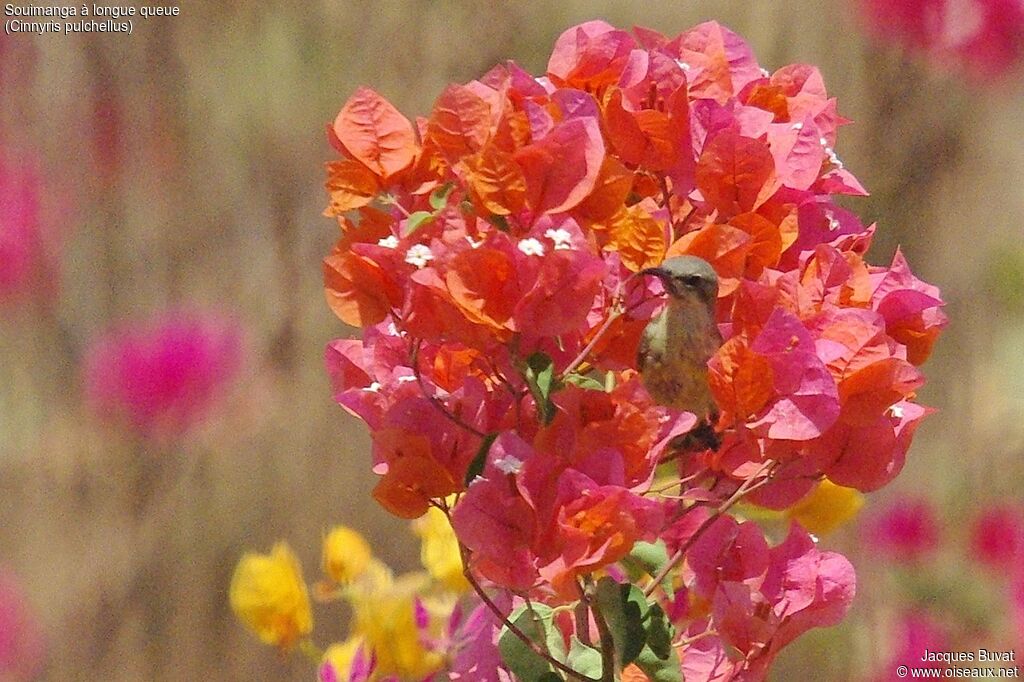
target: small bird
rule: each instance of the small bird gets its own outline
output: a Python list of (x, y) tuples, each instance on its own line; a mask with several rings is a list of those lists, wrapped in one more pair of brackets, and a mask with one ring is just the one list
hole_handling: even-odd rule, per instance
[(643, 333), (639, 347), (637, 364), (647, 390), (659, 404), (694, 413), (704, 423), (693, 432), (699, 442), (715, 449), (718, 440), (712, 426), (717, 417), (717, 408), (709, 388), (707, 362), (723, 342), (715, 321), (714, 308), (718, 293), (718, 277), (708, 262), (696, 256), (677, 256), (664, 261), (660, 266), (642, 270), (639, 274), (656, 276), (662, 281), (668, 300), (664, 309), (650, 321)]

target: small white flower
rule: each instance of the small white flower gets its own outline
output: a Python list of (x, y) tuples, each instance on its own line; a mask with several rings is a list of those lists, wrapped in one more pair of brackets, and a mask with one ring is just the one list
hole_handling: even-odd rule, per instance
[(792, 124), (791, 129), (794, 130), (799, 131), (803, 129), (804, 124), (801, 120)]
[(362, 389), (367, 392), (375, 393), (379, 392), (381, 388), (381, 384), (375, 381), (368, 386)]
[(809, 538), (811, 539), (814, 544), (818, 544), (819, 543), (819, 539), (816, 535), (812, 533), (808, 533)]
[(888, 410), (891, 415), (897, 419), (902, 419), (904, 416), (904, 412), (903, 407), (897, 404), (893, 404), (895, 405), (890, 406)]
[(518, 247), (521, 252), (529, 256), (543, 256), (545, 252), (544, 245), (538, 240), (534, 238), (528, 238), (519, 242)]
[(831, 164), (840, 169), (844, 167), (843, 163), (835, 152), (832, 148), (826, 148), (825, 150)]
[(428, 246), (420, 244), (411, 246), (408, 251), (404, 260), (408, 263), (418, 268), (424, 268), (428, 262), (433, 260), (434, 256)]
[(825, 148), (828, 149), (828, 140), (824, 137), (820, 137), (819, 140), (820, 145)]
[(412, 382), (416, 381), (416, 377), (412, 375), (405, 375), (397, 377), (397, 383), (401, 384), (404, 383)]
[(682, 69), (685, 70), (689, 70), (692, 66), (686, 62), (682, 60), (676, 60), (677, 65)]
[(495, 460), (494, 465), (500, 471), (505, 474), (513, 475), (521, 472), (523, 464), (523, 462), (517, 458), (511, 455), (506, 455), (505, 457)]
[(830, 211), (826, 211), (825, 216), (828, 222), (828, 227), (830, 231), (834, 231), (840, 228), (841, 224), (839, 220), (835, 218), (834, 214)]
[(393, 235), (388, 236), (388, 237), (380, 239), (377, 243), (377, 245), (386, 248), (393, 249), (397, 247), (399, 243), (399, 241), (397, 237)]
[(559, 228), (557, 229), (549, 229), (546, 231), (544, 236), (554, 242), (554, 247), (556, 250), (563, 249), (572, 249), (572, 241), (571, 234), (563, 228)]
[(766, 69), (762, 67), (761, 69), (760, 67), (760, 71), (763, 77), (768, 78), (770, 77), (771, 73)]

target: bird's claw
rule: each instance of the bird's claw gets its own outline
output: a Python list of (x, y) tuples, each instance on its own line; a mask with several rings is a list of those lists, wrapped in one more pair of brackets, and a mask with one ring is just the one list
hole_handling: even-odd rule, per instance
[(675, 457), (686, 453), (710, 450), (716, 452), (721, 445), (721, 437), (715, 430), (711, 423), (703, 420), (690, 431), (675, 437), (669, 443), (669, 448)]

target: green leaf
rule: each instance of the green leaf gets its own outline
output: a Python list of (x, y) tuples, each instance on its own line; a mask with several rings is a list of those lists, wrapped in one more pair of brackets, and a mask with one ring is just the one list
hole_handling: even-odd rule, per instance
[(651, 682), (684, 682), (677, 652), (671, 648), (669, 657), (665, 659), (659, 658), (652, 650), (650, 646), (645, 646), (634, 663), (647, 675)]
[(605, 391), (604, 385), (599, 381), (581, 374), (575, 373), (571, 373), (564, 377), (564, 383), (571, 384), (589, 390)]
[(537, 682), (565, 682), (564, 678), (559, 673), (553, 672), (549, 672), (538, 678)]
[[(631, 551), (621, 562), (630, 572), (631, 576), (638, 577), (641, 572), (654, 578), (669, 560), (667, 549), (663, 540), (659, 539), (656, 543), (637, 542)], [(661, 584), (667, 593), (672, 594), (671, 578), (667, 575)]]
[(574, 634), (571, 638), (571, 644), (566, 663), (569, 667), (583, 675), (599, 680), (602, 676), (603, 664), (601, 653), (596, 649), (581, 642)]
[(642, 619), (646, 620), (649, 612), (650, 605), (644, 593), (635, 585), (629, 584), (625, 584), (619, 587), (624, 591), (624, 599), (629, 602), (634, 603), (640, 611)]
[(650, 606), (647, 623), (647, 643), (652, 652), (660, 659), (668, 659), (672, 652), (673, 628), (661, 606), (656, 603)]
[(447, 199), (449, 195), (454, 187), (454, 183), (448, 182), (438, 187), (430, 194), (429, 201), (430, 206), (436, 211), (439, 211), (447, 205)]
[(464, 484), (468, 487), (469, 485), (476, 477), (481, 475), (485, 467), (487, 456), (491, 447), (499, 434), (498, 432), (493, 432), (485, 435), (477, 452), (467, 469), (464, 480)]
[[(534, 604), (531, 612), (525, 604), (514, 610), (508, 619), (532, 640), (558, 660), (564, 660), (566, 653), (561, 634), (553, 625), (552, 621), (554, 613), (551, 608), (541, 604)], [(550, 663), (536, 653), (506, 627), (501, 630), (498, 646), (502, 659), (512, 673), (524, 682), (547, 682), (552, 672)]]
[(434, 214), (426, 211), (416, 211), (409, 216), (406, 223), (406, 227), (404, 236), (409, 236), (422, 226), (435, 218)]
[(653, 576), (657, 574), (669, 560), (667, 549), (664, 540), (660, 539), (655, 543), (651, 543), (643, 541), (636, 542), (629, 554), (630, 557), (635, 559), (642, 565), (649, 575)]
[(499, 230), (506, 233), (510, 232), (510, 227), (507, 219), (505, 216), (497, 215), (491, 215), (486, 217), (487, 221)]
[(551, 423), (555, 415), (555, 407), (550, 397), (552, 392), (558, 388), (558, 383), (555, 376), (553, 360), (543, 352), (535, 352), (527, 358), (524, 370), (524, 377), (537, 406), (538, 415), (542, 424), (546, 425)]
[(611, 632), (614, 645), (623, 667), (635, 660), (644, 646), (647, 636), (643, 623), (646, 606), (646, 602), (641, 591), (633, 585), (619, 584), (609, 577), (604, 577), (598, 581), (596, 589), (597, 605)]

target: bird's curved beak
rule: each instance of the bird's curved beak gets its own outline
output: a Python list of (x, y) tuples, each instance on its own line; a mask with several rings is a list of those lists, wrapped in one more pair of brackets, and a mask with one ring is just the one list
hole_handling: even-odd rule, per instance
[(636, 274), (643, 276), (656, 276), (660, 281), (665, 294), (676, 297), (677, 293), (674, 289), (672, 278), (672, 274), (666, 269), (659, 267), (651, 267), (640, 271)]
[(655, 276), (664, 281), (670, 277), (670, 273), (666, 270), (660, 267), (651, 267), (640, 271), (636, 274), (644, 276), (650, 275)]

